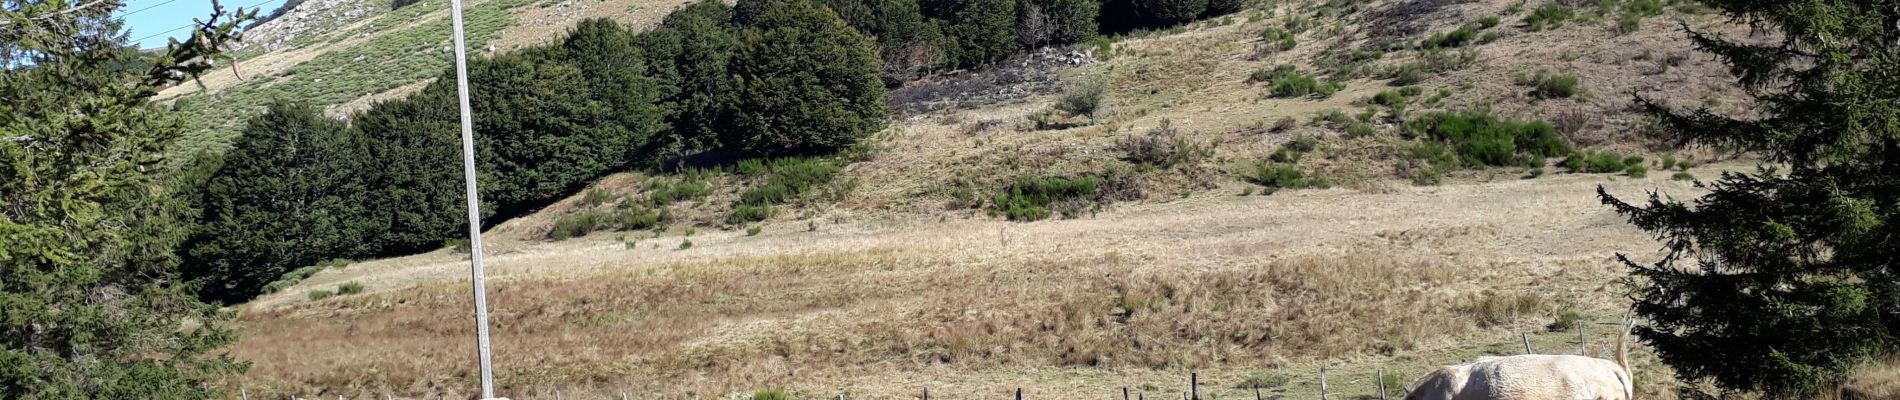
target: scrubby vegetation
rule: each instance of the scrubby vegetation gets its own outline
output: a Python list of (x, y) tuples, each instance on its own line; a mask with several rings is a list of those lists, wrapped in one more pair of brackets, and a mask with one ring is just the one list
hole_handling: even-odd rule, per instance
[(1002, 189), (991, 201), (995, 209), (991, 212), (1015, 221), (1033, 221), (1047, 218), (1058, 212), (1065, 217), (1075, 217), (1093, 204), (1100, 179), (1095, 177), (1077, 177), (1073, 178), (1059, 177), (1021, 177)]
[(830, 181), (832, 177), (840, 168), (829, 161), (809, 158), (784, 158), (769, 161), (747, 160), (740, 163), (735, 169), (736, 173), (744, 177), (763, 180), (763, 184), (741, 192), (740, 198), (726, 222), (734, 225), (763, 220), (773, 215), (773, 206), (787, 203), (810, 191), (816, 186)]
[(1183, 135), (1179, 134), (1170, 121), (1163, 120), (1161, 124), (1149, 130), (1144, 134), (1127, 136), (1117, 142), (1117, 146), (1125, 155), (1124, 160), (1140, 165), (1164, 168), (1196, 163), (1212, 155), (1212, 149), (1208, 145), (1194, 141)]
[(1299, 71), (1293, 66), (1283, 64), (1267, 70), (1257, 70), (1248, 77), (1250, 82), (1267, 82), (1269, 96), (1281, 98), (1295, 98), (1312, 96), (1322, 98), (1328, 97), (1344, 87), (1342, 83), (1322, 81), (1318, 78)]
[[(1460, 113), (1432, 113), (1407, 122), (1404, 128), (1407, 132), (1418, 134), (1445, 144), (1461, 164), (1475, 166), (1543, 166), (1545, 158), (1568, 155), (1571, 148), (1556, 132), (1551, 124), (1541, 121), (1526, 122), (1500, 118), (1484, 112), (1464, 112)], [(1437, 158), (1438, 151), (1429, 151), (1425, 154)]]

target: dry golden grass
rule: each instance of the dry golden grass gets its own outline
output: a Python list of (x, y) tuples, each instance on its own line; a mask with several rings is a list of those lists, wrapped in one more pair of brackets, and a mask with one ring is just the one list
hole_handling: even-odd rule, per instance
[[(1265, 99), (1263, 87), (1243, 83), (1249, 72), (1285, 62), (1311, 68), (1310, 58), (1333, 39), (1309, 32), (1297, 50), (1253, 58), (1258, 32), (1281, 17), (1247, 23), (1239, 16), (1176, 34), (1126, 40), (1109, 61), (1064, 72), (1066, 77), (1109, 81), (1106, 107), (1097, 124), (1056, 130), (1017, 129), (1054, 100), (1041, 98), (905, 118), (877, 138), (874, 155), (846, 167), (837, 180), (850, 189), (838, 200), (779, 213), (755, 237), (716, 228), (739, 189), (725, 183), (707, 200), (676, 205), (676, 212), (702, 232), (626, 233), (635, 250), (611, 233), (552, 243), (541, 239), (551, 221), (573, 208), (574, 198), (487, 232), (498, 379), (514, 398), (617, 394), (721, 396), (778, 386), (815, 398), (846, 391), (866, 399), (912, 396), (925, 386), (942, 398), (996, 397), (1023, 386), (1032, 397), (1089, 398), (1129, 387), (1157, 396), (1180, 392), (1190, 371), (1202, 372), (1205, 393), (1239, 397), (1241, 381), (1286, 381), (1275, 393), (1304, 397), (1315, 392), (1318, 364), (1330, 364), (1334, 394), (1370, 394), (1372, 371), (1383, 366), (1409, 378), (1431, 366), (1521, 351), (1518, 333), (1530, 332), (1538, 350), (1575, 351), (1575, 332), (1543, 332), (1554, 313), (1570, 309), (1589, 318), (1592, 354), (1604, 354), (1623, 306), (1615, 251), (1646, 255), (1658, 246), (1596, 202), (1592, 189), (1599, 183), (1624, 196), (1655, 188), (1686, 198), (1697, 190), (1658, 172), (1648, 179), (1567, 175), (1520, 181), (1518, 171), (1463, 172), (1443, 187), (1414, 187), (1391, 178), (1400, 137), (1390, 125), (1371, 137), (1330, 140), (1301, 166), (1348, 183), (1352, 189), (1286, 191), (1270, 196), (1235, 197), (1245, 185), (1228, 174), (1229, 165), (1261, 159), (1295, 135), (1337, 138), (1341, 133), (1312, 125), (1274, 134), (1255, 128), (1289, 117), (1303, 121), (1328, 108), (1356, 113), (1385, 82), (1359, 79), (1329, 99)], [(257, 395), (468, 394), (474, 381), (464, 256), (441, 251), (335, 269), (242, 307), (242, 335), (234, 355), (257, 363), (237, 384)], [(1455, 91), (1441, 104), (1412, 111), (1489, 107), (1508, 115), (1540, 118), (1555, 110), (1584, 109), (1610, 116), (1599, 132), (1624, 149), (1644, 146), (1620, 134), (1633, 124), (1624, 91), (1659, 86), (1693, 97), (1733, 96), (1712, 77), (1722, 69), (1695, 57), (1666, 73), (1648, 74), (1624, 52), (1685, 53), (1689, 44), (1657, 19), (1644, 32), (1602, 40), (1599, 26), (1511, 35), (1484, 47), (1476, 67), (1427, 78), (1424, 92)], [(1145, 196), (1076, 220), (1010, 224), (952, 204), (952, 185), (969, 182), (981, 197), (1014, 176), (1094, 174), (1131, 168), (1114, 145), (1165, 122), (1214, 150), (1204, 161), (1135, 175)], [(648, 23), (670, 7), (644, 0), (613, 0), (533, 7), (497, 41), (507, 47), (544, 40), (581, 17), (608, 14)], [(1592, 97), (1533, 102), (1509, 78), (1535, 65), (1584, 76)], [(1426, 18), (1436, 32), (1497, 11), (1514, 0), (1465, 3)], [(1645, 398), (1670, 398), (1668, 371), (1649, 357), (1638, 356), (1637, 370)], [(354, 281), (368, 285), (368, 293), (311, 302), (305, 293)], [(637, 194), (642, 175), (621, 173), (597, 185), (607, 190)], [(1559, 51), (1578, 43), (1594, 51), (1571, 60)]]
[[(1600, 177), (1573, 176), (1531, 181), (1397, 190), (1383, 194), (1337, 190), (1290, 192), (1269, 197), (1198, 196), (1181, 201), (1111, 210), (1094, 218), (1022, 224), (985, 220), (936, 221), (926, 218), (824, 226), (817, 232), (776, 224), (755, 238), (728, 232), (702, 233), (689, 250), (673, 250), (678, 238), (642, 239), (636, 251), (600, 236), (524, 247), (489, 258), (498, 377), (508, 394), (558, 389), (569, 395), (635, 392), (716, 395), (782, 385), (810, 395), (842, 389), (887, 398), (929, 386), (938, 397), (975, 397), (1015, 384), (1053, 393), (1173, 384), (1186, 371), (1205, 371), (1209, 382), (1235, 382), (1261, 372), (1306, 377), (1304, 369), (1328, 361), (1340, 377), (1387, 365), (1403, 372), (1516, 348), (1515, 332), (1540, 331), (1558, 309), (1613, 316), (1618, 308), (1614, 280), (1622, 271), (1607, 258), (1611, 251), (1648, 251), (1645, 238), (1596, 204), (1588, 189), (1601, 182), (1622, 194), (1655, 187), (1686, 195), (1694, 189), (1661, 179), (1602, 181)], [(360, 264), (320, 274), (303, 284), (244, 307), (237, 356), (257, 362), (242, 382), (255, 394), (468, 393), (472, 374), (465, 262), (455, 255), (439, 253)], [(302, 292), (350, 281), (368, 284), (367, 294), (308, 302)], [(1572, 332), (1538, 339), (1563, 347)], [(1596, 328), (1598, 343), (1608, 343), (1612, 329)], [(1289, 383), (1292, 394), (1311, 389)]]

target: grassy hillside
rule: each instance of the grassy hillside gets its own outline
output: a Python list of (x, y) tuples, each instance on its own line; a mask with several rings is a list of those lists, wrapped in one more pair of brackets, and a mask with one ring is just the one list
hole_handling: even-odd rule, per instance
[[(785, 202), (760, 223), (731, 218), (754, 189), (771, 186), (773, 177), (730, 172), (610, 176), (587, 192), (488, 231), (499, 379), (511, 397), (607, 395), (728, 397), (776, 386), (813, 399), (844, 392), (869, 398), (911, 397), (927, 387), (938, 398), (996, 397), (1021, 386), (1031, 398), (1109, 397), (1124, 387), (1155, 396), (1179, 396), (1190, 372), (1202, 373), (1204, 397), (1245, 398), (1253, 385), (1290, 397), (1314, 397), (1318, 365), (1328, 365), (1333, 395), (1372, 395), (1374, 371), (1386, 367), (1400, 386), (1434, 365), (1520, 351), (1526, 332), (1540, 352), (1576, 353), (1572, 316), (1584, 321), (1592, 354), (1605, 355), (1624, 304), (1614, 252), (1648, 255), (1658, 246), (1597, 202), (1592, 189), (1600, 184), (1625, 197), (1654, 189), (1683, 198), (1700, 192), (1689, 180), (1736, 166), (1709, 149), (1678, 149), (1643, 138), (1653, 123), (1631, 111), (1630, 92), (1719, 109), (1746, 109), (1722, 68), (1694, 55), (1675, 23), (1728, 32), (1743, 30), (1691, 6), (1648, 2), (1600, 2), (1555, 19), (1541, 0), (1261, 1), (1239, 13), (1163, 31), (1141, 32), (912, 83), (893, 92), (894, 126), (858, 149), (829, 160), (841, 169)], [(257, 363), (237, 384), (266, 395), (468, 394), (472, 389), (465, 255), (447, 251), (335, 267), (241, 307), (242, 339), (234, 354)], [(411, 64), (443, 62), (429, 32), (439, 21), (391, 24), (405, 9), (358, 25), (308, 48), (326, 49), (273, 78), (234, 85), (215, 96), (181, 97), (176, 104), (230, 117), (274, 96), (296, 96), (336, 104), (398, 88), (440, 71)], [(1565, 143), (1598, 154), (1615, 169), (1573, 171), (1560, 160), (1474, 168), (1450, 145), (1402, 123), (1434, 111), (1475, 111), (1510, 120), (1548, 122)], [(571, 220), (659, 194), (671, 198), (684, 185), (695, 189), (663, 206), (676, 223), (658, 228), (573, 230)], [(518, 43), (546, 33), (506, 27), (548, 5), (489, 0), (470, 11), (485, 13), (483, 41)], [(1667, 369), (1639, 352), (1637, 371), (1645, 398), (1672, 398), (1675, 386)], [(1093, 85), (1101, 87), (1103, 108), (1090, 118), (1049, 111)], [(1092, 195), (1027, 199), (1033, 183), (1089, 181)], [(1047, 222), (1010, 222), (1011, 204), (1032, 204), (1052, 216)], [(214, 148), (229, 137), (212, 132), (180, 149)], [(1274, 74), (1282, 64), (1314, 81), (1304, 88)]]

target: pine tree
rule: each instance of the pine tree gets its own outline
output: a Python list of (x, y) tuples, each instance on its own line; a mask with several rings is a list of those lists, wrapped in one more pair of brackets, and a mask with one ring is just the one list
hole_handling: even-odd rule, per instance
[(1689, 30), (1695, 46), (1725, 62), (1754, 99), (1758, 115), (1728, 116), (1705, 110), (1680, 112), (1638, 96), (1638, 101), (1662, 120), (1666, 138), (1683, 143), (1750, 152), (1764, 157), (1766, 163), (1752, 172), (1727, 173), (1707, 186), (1710, 192), (1689, 204), (1652, 194), (1645, 204), (1632, 204), (1598, 189), (1602, 200), (1665, 243), (1667, 255), (1649, 264), (1621, 256), (1637, 280), (1635, 311), (1649, 321), (1636, 332), (1686, 381), (1711, 381), (1728, 390), (1760, 392), (1776, 398), (1807, 398), (1823, 390), (1870, 357), (1900, 351), (1900, 259), (1894, 220), (1900, 207), (1900, 73), (1900, 8), (1888, 0), (1707, 0), (1726, 15), (1772, 32), (1773, 41), (1739, 40)]
[(221, 55), (217, 49), (235, 37), (237, 27), (256, 13), (241, 9), (232, 15), (214, 4), (214, 15), (198, 26), (191, 41), (174, 44), (141, 75), (125, 73), (124, 36), (113, 14), (122, 4), (114, 1), (80, 4), (56, 1), (10, 2), (0, 8), (0, 124), (0, 398), (77, 399), (100, 398), (209, 398), (219, 395), (200, 386), (246, 367), (226, 356), (206, 356), (236, 338), (228, 326), (229, 313), (195, 300), (188, 285), (179, 280), (173, 248), (185, 233), (179, 220), (188, 212), (159, 174), (165, 146), (184, 131), (183, 122), (147, 101), (159, 87), (204, 74)]
[(760, 155), (789, 155), (831, 152), (848, 147), (885, 126), (889, 111), (885, 102), (885, 90), (878, 76), (880, 64), (871, 41), (850, 28), (832, 11), (805, 0), (789, 0), (763, 11), (752, 26), (745, 28), (731, 63), (732, 88), (724, 97), (730, 117), (724, 145), (748, 153)]

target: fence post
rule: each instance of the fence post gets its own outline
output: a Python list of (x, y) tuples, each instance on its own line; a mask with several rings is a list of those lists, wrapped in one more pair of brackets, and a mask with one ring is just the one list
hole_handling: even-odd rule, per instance
[(1129, 392), (1128, 388), (1126, 386), (1122, 387), (1123, 400), (1130, 400)]
[(554, 390), (556, 400), (562, 400), (562, 397), (561, 392), (557, 389)]
[(1199, 400), (1198, 393), (1198, 372), (1191, 372), (1190, 377), (1190, 391), (1191, 395), (1190, 400)]
[(1328, 400), (1328, 387), (1326, 374), (1327, 370), (1327, 365), (1322, 364), (1320, 368), (1320, 396), (1321, 400)]
[(1260, 390), (1259, 386), (1257, 383), (1253, 385), (1253, 389), (1255, 397), (1255, 400), (1263, 400)]
[(1587, 340), (1585, 334), (1585, 324), (1580, 320), (1575, 324), (1578, 332), (1579, 344), (1579, 355), (1587, 357), (1589, 356), (1587, 349)]
[(246, 389), (242, 387), (240, 387), (240, 391), (241, 397), (242, 400), (248, 400), (248, 394)]
[(1018, 387), (1015, 392), (1015, 399), (1017, 400), (1021, 400), (1023, 396), (1022, 395), (1022, 388)]
[(922, 400), (929, 400), (930, 396), (929, 397), (929, 392), (927, 387), (923, 388)]
[(622, 392), (621, 400), (628, 400), (628, 395), (626, 392)]
[(1528, 337), (1528, 333), (1521, 333), (1521, 335), (1525, 349), (1525, 354), (1534, 354), (1531, 344)]

